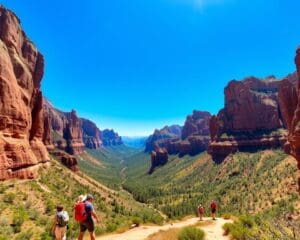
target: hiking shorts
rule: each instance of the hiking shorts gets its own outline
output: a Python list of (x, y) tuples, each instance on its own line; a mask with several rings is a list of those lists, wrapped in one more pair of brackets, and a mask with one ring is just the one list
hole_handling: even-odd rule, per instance
[(55, 229), (55, 239), (58, 240), (65, 240), (66, 238), (67, 227), (66, 226), (62, 227), (56, 226)]
[(86, 221), (80, 223), (80, 232), (85, 232), (87, 229), (89, 232), (93, 232), (95, 230), (95, 226), (93, 225), (95, 225), (93, 219), (89, 218), (91, 219), (87, 219)]
[(212, 208), (211, 211), (212, 213), (216, 213), (216, 209), (214, 208)]

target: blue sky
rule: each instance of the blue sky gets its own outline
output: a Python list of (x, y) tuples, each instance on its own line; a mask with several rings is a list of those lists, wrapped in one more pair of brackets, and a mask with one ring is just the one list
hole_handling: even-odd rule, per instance
[(113, 128), (123, 135), (146, 135), (167, 124), (183, 124), (186, 116), (194, 109), (207, 110), (215, 114), (223, 105), (224, 99), (223, 90), (229, 80), (242, 78), (252, 75), (263, 77), (273, 74), (282, 77), (295, 70), (294, 61), (295, 50), (300, 43), (300, 1), (294, 0), (155, 0), (108, 0), (62, 1), (6, 0), (0, 2), (15, 12), (21, 20), (23, 28), (44, 55), (46, 62), (45, 73), (42, 84), (43, 93), (56, 107), (65, 111), (76, 109), (79, 115), (95, 121), (100, 128)]

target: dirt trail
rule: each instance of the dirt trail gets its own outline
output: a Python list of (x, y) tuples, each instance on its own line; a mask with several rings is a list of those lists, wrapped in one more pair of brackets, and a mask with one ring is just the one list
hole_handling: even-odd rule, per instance
[[(103, 236), (96, 238), (98, 240), (145, 240), (148, 236), (161, 230), (168, 230), (172, 228), (182, 228), (186, 226), (193, 225), (199, 222), (198, 217), (189, 219), (174, 223), (161, 226), (142, 226), (130, 230), (120, 234), (114, 234)], [(200, 227), (206, 234), (205, 240), (228, 240), (229, 238), (223, 235), (223, 231), (222, 226), (226, 223), (232, 220), (226, 220), (219, 218), (211, 224)], [(205, 221), (211, 218), (204, 218)]]

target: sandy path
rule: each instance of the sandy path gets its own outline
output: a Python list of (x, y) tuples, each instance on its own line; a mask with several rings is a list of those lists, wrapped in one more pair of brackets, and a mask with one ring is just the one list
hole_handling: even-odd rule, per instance
[[(147, 238), (148, 236), (161, 230), (167, 230), (173, 228), (181, 228), (186, 226), (195, 224), (199, 222), (199, 218), (193, 218), (174, 223), (161, 226), (141, 226), (137, 228), (132, 229), (121, 234), (114, 234), (103, 236), (96, 238), (98, 240), (143, 240)], [(230, 222), (230, 220), (226, 220), (219, 218), (213, 222), (215, 223), (206, 226), (202, 226), (201, 228), (206, 234), (206, 240), (227, 240), (230, 238), (223, 236), (223, 231), (222, 227), (225, 223)], [(210, 218), (204, 218), (204, 220), (210, 220)]]

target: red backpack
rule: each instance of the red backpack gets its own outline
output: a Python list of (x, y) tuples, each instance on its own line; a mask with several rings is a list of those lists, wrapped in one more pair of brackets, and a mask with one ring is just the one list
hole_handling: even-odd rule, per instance
[(87, 218), (87, 214), (85, 208), (85, 202), (79, 202), (78, 204), (77, 202), (74, 208), (75, 212), (74, 217), (75, 215), (75, 220), (78, 222), (82, 222), (86, 220)]
[(216, 202), (212, 202), (211, 205), (211, 209), (216, 209), (217, 207), (217, 206)]

